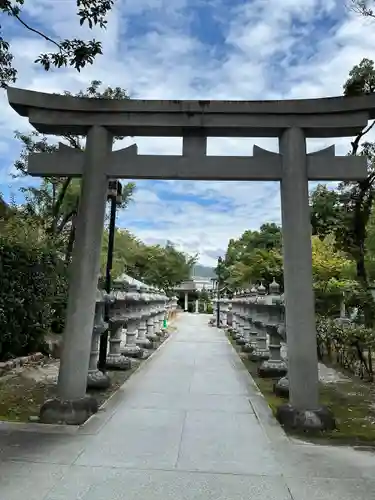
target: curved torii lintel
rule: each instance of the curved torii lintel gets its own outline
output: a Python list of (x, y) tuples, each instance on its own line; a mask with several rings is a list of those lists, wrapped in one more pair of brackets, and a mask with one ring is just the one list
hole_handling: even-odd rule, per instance
[(295, 127), (303, 128), (307, 137), (338, 137), (355, 135), (366, 125), (369, 119), (375, 118), (375, 95), (366, 95), (354, 97), (337, 97), (313, 99), (258, 101), (172, 100), (120, 100), (83, 98), (24, 90), (16, 88), (7, 88), (9, 103), (18, 114), (29, 118), (30, 123), (39, 131), (44, 133), (59, 134), (72, 133), (85, 135), (92, 125), (103, 125), (117, 135), (144, 136), (183, 136), (189, 134), (210, 137), (278, 137), (286, 128)]

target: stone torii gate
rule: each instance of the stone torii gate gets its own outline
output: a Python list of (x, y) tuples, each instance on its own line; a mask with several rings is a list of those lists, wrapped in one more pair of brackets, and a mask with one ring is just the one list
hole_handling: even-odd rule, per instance
[[(45, 404), (41, 411), (54, 411), (57, 421), (66, 420), (78, 422), (95, 410), (92, 400), (86, 396), (86, 383), (106, 199), (108, 178), (271, 181), (280, 181), (281, 194), (285, 292), (290, 394), (290, 402), (279, 409), (279, 419), (286, 424), (304, 427), (313, 425), (322, 428), (333, 425), (333, 416), (319, 405), (317, 355), (311, 252), (311, 232), (308, 187), (308, 180), (360, 180), (367, 176), (366, 158), (362, 157), (336, 157), (334, 146), (311, 154), (306, 153), (306, 138), (348, 137), (358, 134), (375, 115), (375, 96), (281, 101), (204, 101), (112, 100), (79, 98), (8, 88), (8, 98), (11, 106), (40, 132), (48, 134), (76, 134), (88, 136), (84, 153), (60, 144), (58, 152), (33, 154), (29, 158), (28, 173), (38, 176), (82, 176), (81, 195), (71, 273), (66, 323), (58, 384), (58, 398)], [(272, 153), (255, 146), (253, 156), (206, 156), (207, 137), (278, 137), (280, 154)], [(136, 145), (117, 151), (111, 151), (114, 135), (130, 136), (183, 137), (182, 156), (138, 155)]]

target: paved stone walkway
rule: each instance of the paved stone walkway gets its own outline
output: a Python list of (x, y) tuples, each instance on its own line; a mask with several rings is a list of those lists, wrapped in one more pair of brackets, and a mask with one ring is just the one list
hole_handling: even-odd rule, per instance
[(271, 416), (266, 405), (222, 331), (207, 326), (207, 316), (183, 314), (178, 322), (178, 330), (164, 345), (130, 380), (105, 409), (80, 430), (60, 431), (39, 433), (22, 431), (0, 432), (0, 498), (6, 500), (171, 500), (338, 500), (368, 500), (375, 495), (375, 454), (344, 448), (321, 447), (288, 440)]

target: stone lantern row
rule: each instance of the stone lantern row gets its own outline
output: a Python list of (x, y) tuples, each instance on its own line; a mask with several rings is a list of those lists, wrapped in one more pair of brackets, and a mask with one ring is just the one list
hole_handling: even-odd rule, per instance
[[(109, 330), (109, 342), (106, 367), (109, 370), (126, 370), (131, 368), (149, 355), (151, 349), (155, 348), (157, 343), (166, 333), (168, 320), (175, 315), (177, 307), (177, 297), (168, 298), (164, 291), (147, 285), (125, 274), (114, 280), (111, 295), (97, 289), (96, 303), (88, 379), (87, 384), (88, 388), (107, 388), (110, 384), (110, 380), (107, 374), (99, 370), (97, 366), (98, 362), (100, 336), (104, 331)], [(109, 307), (109, 320), (107, 324), (104, 320), (105, 307)]]
[(224, 328), (229, 327), (231, 336), (247, 355), (251, 361), (259, 362), (258, 373), (260, 377), (278, 379), (274, 386), (276, 394), (288, 397), (288, 388), (287, 367), (285, 345), (286, 340), (284, 296), (280, 294), (280, 286), (274, 279), (267, 290), (263, 284), (235, 292), (231, 300), (225, 297), (220, 300), (220, 309), (221, 323)]

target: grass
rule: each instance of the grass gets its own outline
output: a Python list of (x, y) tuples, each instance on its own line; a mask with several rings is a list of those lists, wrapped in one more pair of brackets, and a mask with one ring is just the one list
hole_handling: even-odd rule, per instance
[[(0, 421), (21, 422), (29, 422), (31, 417), (39, 415), (40, 408), (45, 401), (56, 396), (56, 384), (48, 381), (37, 382), (23, 375), (23, 371), (14, 375), (8, 375), (0, 379)], [(111, 386), (105, 390), (88, 390), (87, 393), (95, 397), (100, 406), (130, 378), (137, 368), (124, 371), (109, 371), (108, 373), (111, 379)], [(55, 360), (50, 360), (49, 363), (57, 362)], [(159, 347), (164, 340), (155, 347)], [(168, 330), (173, 330), (173, 327)], [(145, 362), (142, 359), (141, 363)]]
[[(322, 432), (312, 435), (289, 433), (289, 434), (316, 442), (357, 446), (368, 446), (375, 447), (375, 384), (363, 382), (353, 377), (346, 381), (327, 384), (320, 383), (320, 403), (330, 408), (335, 416), (338, 428), (333, 431)], [(287, 400), (277, 397), (273, 392), (273, 385), (275, 381), (271, 379), (264, 379), (259, 377), (257, 371), (259, 363), (249, 361), (247, 355), (241, 352), (241, 349), (229, 335), (228, 338), (235, 349), (239, 354), (242, 361), (265, 398), (275, 416), (278, 407)]]

